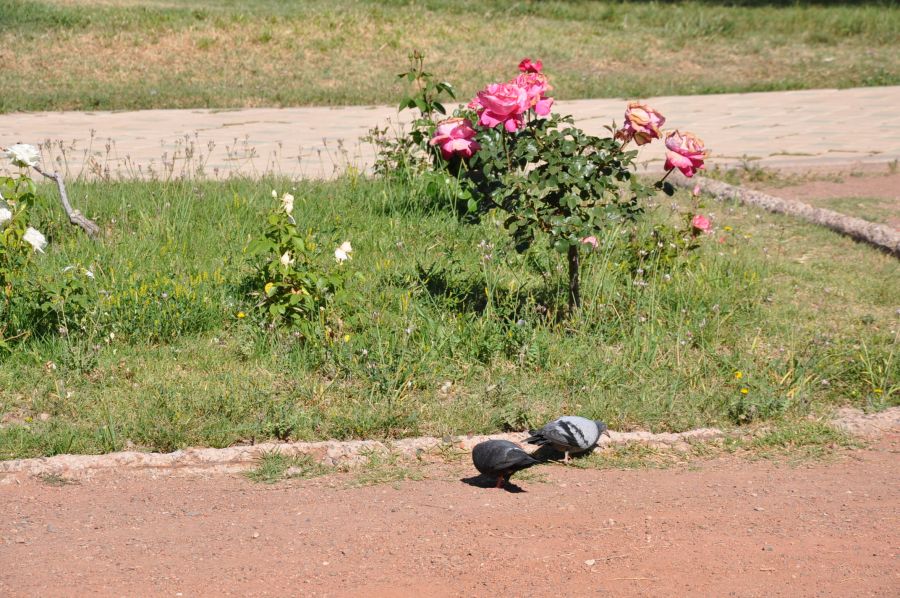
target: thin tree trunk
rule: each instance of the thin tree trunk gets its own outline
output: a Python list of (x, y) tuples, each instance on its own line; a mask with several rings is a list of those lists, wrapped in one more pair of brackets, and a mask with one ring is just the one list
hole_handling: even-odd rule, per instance
[(76, 225), (83, 229), (91, 238), (95, 237), (99, 234), (100, 230), (99, 226), (91, 220), (84, 216), (79, 210), (73, 209), (70, 203), (63, 178), (59, 173), (48, 173), (37, 165), (31, 167), (40, 174), (47, 178), (54, 180), (57, 185), (62, 205), (71, 223)]
[(790, 215), (873, 245), (888, 252), (896, 257), (900, 257), (900, 232), (888, 226), (849, 216), (827, 209), (813, 207), (803, 202), (776, 197), (741, 187), (733, 186), (723, 182), (707, 178), (688, 179), (679, 175), (672, 182), (682, 188), (691, 189), (696, 185), (704, 192), (713, 196), (720, 201), (733, 200), (743, 204), (761, 208), (771, 212)]
[(568, 249), (568, 263), (569, 285), (569, 312), (572, 313), (581, 307), (580, 286), (580, 270), (578, 249), (577, 245), (570, 245)]

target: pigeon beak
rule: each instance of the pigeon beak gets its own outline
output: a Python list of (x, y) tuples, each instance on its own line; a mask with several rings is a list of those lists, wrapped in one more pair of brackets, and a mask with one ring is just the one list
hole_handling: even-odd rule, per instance
[(602, 435), (604, 435), (611, 439), (611, 436), (609, 430), (604, 430), (602, 433)]

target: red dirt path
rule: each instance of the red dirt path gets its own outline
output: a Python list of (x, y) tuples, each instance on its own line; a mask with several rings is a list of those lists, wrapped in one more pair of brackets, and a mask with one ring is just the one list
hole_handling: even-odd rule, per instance
[(847, 451), (837, 462), (794, 466), (779, 462), (719, 459), (668, 470), (600, 471), (551, 466), (538, 467), (547, 480), (519, 482), (525, 492), (513, 493), (470, 486), (459, 480), (473, 474), (469, 464), (430, 466), (427, 481), (349, 488), (340, 475), (263, 486), (236, 475), (152, 478), (146, 473), (117, 477), (110, 474), (58, 487), (33, 478), (0, 485), (0, 596), (150, 595), (357, 596), (591, 595), (756, 596), (900, 596), (900, 458), (900, 434), (892, 433), (864, 450)]

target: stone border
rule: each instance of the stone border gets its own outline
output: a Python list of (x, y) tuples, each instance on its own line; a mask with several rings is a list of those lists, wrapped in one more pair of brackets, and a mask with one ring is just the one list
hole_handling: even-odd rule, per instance
[(886, 251), (896, 257), (900, 257), (900, 232), (890, 227), (822, 208), (817, 208), (799, 201), (780, 198), (742, 187), (738, 187), (719, 181), (703, 177), (688, 179), (682, 176), (672, 177), (672, 182), (679, 187), (689, 190), (699, 186), (699, 191), (711, 195), (721, 201), (731, 200), (775, 213), (789, 215), (832, 230), (870, 244)]
[[(484, 436), (424, 437), (385, 441), (365, 440), (281, 443), (268, 443), (219, 449), (207, 448), (191, 448), (168, 453), (119, 452), (102, 455), (62, 455), (40, 458), (0, 461), (0, 479), (20, 475), (51, 475), (78, 478), (105, 471), (148, 471), (162, 474), (175, 472), (218, 473), (247, 470), (264, 455), (274, 452), (289, 456), (310, 455), (319, 463), (330, 466), (351, 466), (365, 462), (371, 454), (396, 454), (412, 458), (445, 448), (468, 451), (479, 442), (489, 439), (505, 439), (521, 443), (528, 434), (519, 432)], [(685, 448), (692, 442), (713, 440), (727, 435), (724, 431), (714, 428), (703, 428), (680, 433), (620, 432), (610, 431), (610, 438), (601, 437), (601, 446), (641, 443), (658, 447)], [(839, 409), (834, 425), (850, 434), (870, 436), (900, 429), (900, 406), (879, 413), (867, 414), (855, 409)]]

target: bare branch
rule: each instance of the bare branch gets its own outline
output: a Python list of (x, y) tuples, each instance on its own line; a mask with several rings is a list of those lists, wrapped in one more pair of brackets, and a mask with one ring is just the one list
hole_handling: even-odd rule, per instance
[(63, 177), (58, 172), (49, 173), (45, 171), (37, 165), (33, 165), (34, 170), (45, 177), (55, 181), (57, 185), (63, 207), (71, 223), (76, 225), (83, 229), (88, 235), (93, 238), (99, 235), (100, 229), (98, 225), (86, 217), (78, 210), (72, 208), (68, 196)]

